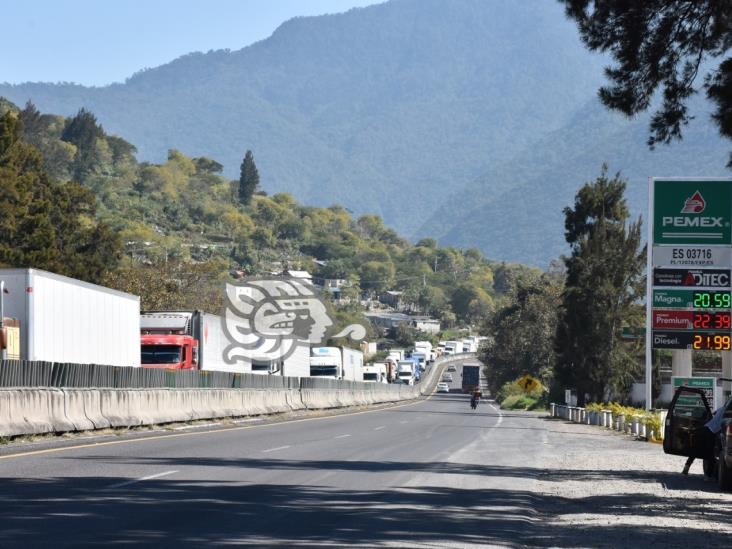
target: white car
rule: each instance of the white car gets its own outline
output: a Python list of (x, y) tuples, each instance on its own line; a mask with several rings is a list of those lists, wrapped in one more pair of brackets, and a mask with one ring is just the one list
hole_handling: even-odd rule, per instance
[(450, 389), (448, 384), (444, 382), (441, 382), (437, 384), (437, 389), (436, 387), (437, 392), (444, 393), (449, 393)]
[(452, 382), (453, 380), (452, 375), (448, 373), (447, 373), (443, 375), (442, 380), (442, 381), (447, 382)]

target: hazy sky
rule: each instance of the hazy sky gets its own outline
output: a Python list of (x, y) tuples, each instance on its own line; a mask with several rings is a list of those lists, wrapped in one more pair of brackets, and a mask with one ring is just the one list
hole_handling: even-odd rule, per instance
[(87, 85), (102, 85), (123, 80), (140, 69), (158, 66), (189, 52), (223, 48), (238, 49), (269, 36), (281, 23), (292, 17), (342, 12), (352, 8), (378, 3), (385, 0), (0, 0), (0, 11), (3, 23), (0, 39), (0, 82), (19, 83), (29, 81), (55, 82), (60, 81), (76, 82)]

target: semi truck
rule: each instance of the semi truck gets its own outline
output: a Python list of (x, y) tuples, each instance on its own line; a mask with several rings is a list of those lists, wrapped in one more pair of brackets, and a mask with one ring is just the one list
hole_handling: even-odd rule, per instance
[(412, 360), (403, 360), (398, 362), (397, 367), (397, 374), (399, 382), (409, 385), (414, 385), (418, 379), (417, 374), (418, 368)]
[(446, 341), (444, 348), (444, 355), (452, 355), (463, 352), (463, 345), (461, 341)]
[(363, 352), (345, 347), (341, 348), (335, 347), (315, 347), (311, 349), (310, 364), (310, 376), (353, 381), (363, 381)]
[(19, 358), (23, 360), (140, 367), (139, 297), (119, 291), (42, 270), (27, 268), (23, 269), (0, 269), (0, 281), (4, 282), (5, 290), (2, 295), (4, 314), (17, 320), (19, 336)]
[(463, 393), (472, 393), (476, 388), (480, 388), (480, 363), (464, 363), (462, 369), (462, 389)]
[(373, 364), (368, 364), (363, 366), (363, 381), (365, 382), (388, 383), (387, 378), (387, 368), (385, 363), (375, 363)]
[(419, 353), (424, 353), (426, 361), (425, 366), (433, 361), (435, 358), (431, 342), (427, 341), (417, 341), (414, 345), (414, 352)]
[(204, 370), (250, 372), (250, 365), (244, 362), (229, 364), (224, 361), (224, 352), (229, 343), (224, 331), (221, 317), (198, 310), (191, 311), (151, 311), (141, 313), (139, 322), (142, 366), (149, 368), (165, 368), (187, 370)]

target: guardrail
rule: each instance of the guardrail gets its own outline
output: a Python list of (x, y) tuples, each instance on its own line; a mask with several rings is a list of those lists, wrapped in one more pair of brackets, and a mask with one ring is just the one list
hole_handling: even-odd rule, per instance
[(668, 410), (657, 410), (653, 413), (658, 414), (661, 426), (649, 426), (643, 415), (632, 415), (629, 421), (626, 414), (616, 414), (609, 410), (587, 410), (582, 407), (571, 406), (560, 404), (550, 403), (550, 416), (563, 419), (571, 422), (597, 426), (622, 432), (632, 436), (648, 439), (663, 440), (665, 432), (665, 418)]
[(194, 420), (269, 414), (305, 409), (322, 409), (383, 403), (414, 399), (433, 392), (443, 370), (449, 363), (474, 356), (466, 354), (439, 359), (427, 369), (421, 383), (414, 386), (324, 379), (306, 377), (301, 378), (220, 372), (196, 372), (40, 362), (3, 361), (0, 365), (0, 387), (0, 436), (10, 436), (156, 424)]

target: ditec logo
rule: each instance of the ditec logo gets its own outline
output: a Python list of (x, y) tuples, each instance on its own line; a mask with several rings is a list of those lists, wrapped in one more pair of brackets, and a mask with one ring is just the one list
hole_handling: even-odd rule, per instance
[(366, 327), (353, 323), (337, 334), (329, 333), (334, 324), (323, 301), (311, 285), (292, 277), (275, 278), (249, 278), (235, 284), (226, 283), (226, 305), (224, 329), (230, 343), (224, 351), (224, 360), (231, 365), (242, 359), (250, 361), (283, 361), (290, 357), (298, 348), (321, 344), (330, 337), (349, 337), (356, 342), (366, 337)]

